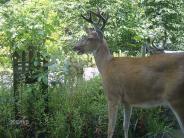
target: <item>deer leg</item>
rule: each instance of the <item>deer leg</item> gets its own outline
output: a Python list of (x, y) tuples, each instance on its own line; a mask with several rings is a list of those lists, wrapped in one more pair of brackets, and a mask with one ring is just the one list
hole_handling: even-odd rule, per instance
[(132, 107), (128, 106), (130, 105), (124, 104), (124, 120), (123, 124), (124, 132), (124, 137), (127, 138), (128, 138), (128, 134), (130, 119), (132, 111)]
[(116, 122), (117, 115), (118, 103), (116, 102), (108, 101), (108, 120), (109, 118), (108, 125), (108, 138), (112, 138), (113, 136), (114, 131)]
[(184, 103), (183, 99), (179, 101), (176, 100), (172, 102), (170, 102), (170, 106), (172, 110), (176, 117), (180, 127), (184, 135)]

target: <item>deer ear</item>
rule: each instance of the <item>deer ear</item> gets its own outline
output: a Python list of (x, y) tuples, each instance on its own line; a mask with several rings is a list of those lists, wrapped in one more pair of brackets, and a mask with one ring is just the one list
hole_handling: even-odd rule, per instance
[(97, 34), (99, 39), (102, 40), (103, 40), (103, 36), (104, 38), (103, 33), (101, 30), (97, 29), (96, 28), (96, 32)]
[(89, 28), (85, 27), (85, 31), (88, 35), (89, 34), (93, 31), (95, 30), (93, 28)]

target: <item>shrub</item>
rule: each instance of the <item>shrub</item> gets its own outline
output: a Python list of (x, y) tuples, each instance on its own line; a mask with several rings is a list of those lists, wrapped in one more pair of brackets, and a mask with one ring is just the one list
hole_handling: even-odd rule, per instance
[[(23, 88), (25, 89), (22, 94), (19, 102), (20, 112), (21, 116), (29, 120), (31, 125), (31, 123), (35, 123), (34, 130), (31, 130), (35, 135), (37, 137), (43, 137), (43, 132), (47, 132), (48, 137), (55, 138), (103, 138), (107, 137), (107, 125), (108, 121), (107, 108), (107, 104), (100, 77), (96, 77), (96, 78), (86, 81), (79, 79), (75, 81), (64, 84), (59, 87), (53, 87), (49, 89), (49, 114), (44, 114), (44, 106), (43, 97), (37, 89), (38, 89), (36, 85), (31, 87)], [(176, 122), (175, 118), (172, 113), (168, 117), (168, 109), (161, 107), (150, 109), (145, 109), (135, 108), (132, 115), (129, 134), (133, 138), (143, 138), (160, 137), (164, 134), (169, 134), (170, 130), (176, 127)], [(30, 127), (25, 128), (20, 125), (16, 125), (13, 123), (11, 123), (14, 118), (14, 108), (12, 94), (12, 90), (3, 89), (1, 86), (0, 93), (1, 100), (0, 113), (0, 136), (10, 138), (12, 137), (19, 138), (27, 137), (26, 132), (30, 132)], [(120, 107), (119, 109), (117, 122), (114, 137), (118, 138), (123, 137), (123, 108)]]

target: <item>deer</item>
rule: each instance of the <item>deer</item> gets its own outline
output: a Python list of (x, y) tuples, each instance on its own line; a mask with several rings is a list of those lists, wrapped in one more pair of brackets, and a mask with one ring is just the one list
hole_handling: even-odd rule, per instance
[(73, 50), (79, 54), (93, 54), (96, 64), (101, 76), (104, 92), (107, 100), (108, 108), (108, 126), (107, 137), (112, 138), (114, 133), (117, 116), (117, 111), (119, 106), (122, 105), (124, 108), (124, 120), (123, 125), (124, 133), (124, 137), (128, 138), (128, 133), (130, 124), (130, 120), (132, 112), (132, 108), (136, 107), (145, 108), (149, 108), (163, 105), (170, 107), (176, 117), (176, 118), (183, 133), (184, 133), (184, 54), (160, 54), (144, 57), (114, 57), (109, 50), (107, 42), (104, 36), (103, 30), (106, 24), (109, 17), (107, 13), (102, 12), (98, 9), (97, 12), (90, 10), (85, 14), (81, 14), (82, 18), (89, 23), (94, 27), (85, 29), (87, 35), (83, 36), (76, 44), (73, 49)]

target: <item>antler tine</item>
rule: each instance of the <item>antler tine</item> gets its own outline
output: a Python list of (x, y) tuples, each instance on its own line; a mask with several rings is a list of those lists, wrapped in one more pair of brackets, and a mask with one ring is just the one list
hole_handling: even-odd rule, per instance
[[(100, 10), (98, 6), (97, 9), (97, 14), (100, 14)], [(100, 24), (101, 18), (99, 18), (97, 24), (98, 26)]]
[[(90, 10), (88, 12), (88, 17), (87, 17), (82, 14), (81, 15), (84, 20), (85, 18), (85, 20), (93, 25), (95, 25), (93, 26), (97, 29), (103, 30), (103, 28), (104, 28), (106, 23), (108, 19), (108, 15), (106, 13), (106, 17), (104, 16), (105, 14), (104, 12), (100, 12), (99, 8), (97, 8), (97, 12), (96, 13)], [(92, 16), (93, 15), (97, 17), (98, 17), (98, 21), (97, 22), (93, 21)], [(100, 28), (99, 25), (102, 20), (102, 25)]]
[[(100, 14), (100, 10), (98, 6), (97, 9), (97, 14)], [(97, 23), (99, 26), (101, 19), (101, 18), (99, 18)]]
[[(109, 17), (107, 13), (106, 16), (107, 17), (102, 16), (103, 18), (103, 26), (100, 28), (103, 29), (104, 28), (107, 22)], [(103, 14), (105, 14), (104, 12)]]
[(103, 23), (101, 27), (100, 28), (102, 31), (103, 29), (104, 28), (106, 23), (108, 19), (108, 14), (106, 14), (106, 17), (104, 17), (105, 13), (103, 11), (101, 14), (98, 8), (98, 13), (96, 13), (92, 11), (90, 11), (90, 12), (99, 18), (98, 24), (97, 24), (98, 26), (101, 20), (102, 20)]
[(84, 19), (88, 22), (94, 24), (94, 22), (92, 20), (92, 13), (89, 11), (88, 10), (89, 16), (88, 18), (86, 17), (82, 14), (81, 15), (83, 18)]

